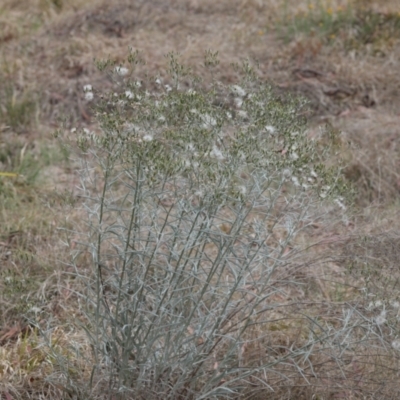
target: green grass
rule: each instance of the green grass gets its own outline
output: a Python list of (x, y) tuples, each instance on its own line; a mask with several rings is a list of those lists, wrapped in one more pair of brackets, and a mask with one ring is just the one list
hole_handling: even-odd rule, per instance
[(19, 175), (15, 177), (9, 176), (0, 176), (0, 262), (2, 266), (0, 273), (0, 313), (5, 320), (23, 317), (39, 300), (34, 294), (46, 278), (53, 272), (50, 261), (40, 255), (40, 246), (46, 243), (54, 228), (51, 223), (51, 215), (46, 208), (47, 197), (46, 178), (43, 173), (47, 166), (66, 163), (66, 155), (56, 146), (43, 143), (23, 143), (21, 137), (8, 136), (3, 138), (0, 148), (0, 158), (1, 172), (10, 171)]
[(25, 92), (19, 92), (9, 84), (6, 84), (3, 88), (2, 99), (2, 103), (0, 106), (0, 122), (2, 122), (18, 133), (24, 132), (31, 126), (34, 121), (34, 116), (36, 108), (36, 101), (33, 94), (27, 91)]
[(293, 15), (290, 11), (288, 2), (285, 6), (282, 18), (278, 25), (278, 31), (281, 38), (287, 43), (301, 36), (319, 38), (323, 44), (330, 45), (338, 43), (347, 51), (355, 50), (362, 51), (371, 48), (372, 54), (376, 55), (380, 55), (392, 47), (396, 40), (400, 39), (400, 13), (378, 13), (368, 9), (361, 9), (351, 6), (334, 8), (324, 6), (319, 2), (315, 3), (310, 3), (307, 12), (299, 12)]

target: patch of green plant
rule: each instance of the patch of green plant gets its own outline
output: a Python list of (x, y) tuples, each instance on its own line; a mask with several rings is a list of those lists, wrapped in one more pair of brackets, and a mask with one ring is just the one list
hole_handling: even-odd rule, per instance
[[(54, 389), (44, 385), (42, 381), (44, 377), (50, 379), (59, 372), (61, 368), (67, 369), (70, 376), (82, 376), (82, 370), (79, 365), (81, 360), (76, 358), (77, 354), (72, 354), (66, 343), (68, 340), (68, 332), (65, 332), (61, 329), (49, 329), (45, 331), (38, 329), (27, 328), (22, 331), (11, 345), (7, 345), (0, 347), (0, 355), (2, 362), (0, 365), (0, 377), (4, 378), (1, 383), (14, 383), (15, 380), (29, 382), (29, 393), (31, 397), (36, 397), (46, 391), (46, 395), (51, 394), (50, 396), (54, 395)], [(62, 376), (56, 376), (54, 381), (58, 393), (61, 393), (62, 398), (71, 398), (78, 391), (81, 396), (78, 398), (91, 398), (84, 393), (80, 393), (79, 388), (69, 388), (68, 381)], [(22, 385), (15, 385), (12, 390), (13, 396), (19, 396), (16, 393), (23, 395), (27, 390), (26, 386)]]
[(51, 12), (52, 11), (61, 12), (63, 9), (65, 4), (64, 0), (40, 0), (39, 6), (42, 12), (47, 13)]
[(34, 122), (37, 101), (32, 93), (26, 91), (22, 92), (17, 90), (13, 82), (9, 82), (3, 74), (4, 83), (0, 89), (0, 123), (1, 123), (9, 127), (14, 131), (18, 133), (26, 132), (26, 131)]
[(359, 50), (364, 46), (371, 45), (374, 53), (378, 55), (382, 53), (386, 48), (390, 48), (394, 43), (394, 41), (400, 38), (400, 13), (378, 13), (370, 10), (358, 12), (352, 22), (349, 35), (345, 42), (345, 46), (349, 49), (354, 49)]
[[(3, 268), (0, 272), (0, 286), (1, 290), (0, 303), (0, 309), (4, 318), (7, 312), (12, 311), (14, 317), (21, 316), (29, 311), (33, 306), (34, 300), (30, 298), (33, 291), (38, 289), (40, 281), (35, 281), (34, 277), (30, 276), (28, 270), (19, 270), (18, 272), (10, 268)], [(28, 255), (30, 259), (33, 255), (29, 253), (25, 252), (25, 257)]]
[(8, 320), (16, 320), (25, 318), (36, 307), (42, 305), (43, 298), (37, 293), (43, 282), (54, 270), (53, 266), (48, 264), (48, 260), (41, 259), (37, 253), (37, 243), (42, 239), (47, 240), (51, 232), (51, 226), (46, 219), (38, 199), (24, 197), (17, 191), (13, 203), (9, 197), (5, 198), (0, 193), (0, 223), (2, 227), (0, 234), (0, 262), (2, 266), (0, 273), (0, 313), (4, 319), (4, 323)]
[(30, 144), (16, 141), (2, 143), (0, 146), (0, 164), (1, 172), (9, 171), (18, 175), (17, 177), (5, 176), (0, 176), (0, 193), (9, 190), (13, 191), (12, 187), (14, 184), (16, 188), (28, 187), (31, 185), (40, 183), (41, 175), (44, 168), (50, 165), (59, 164), (67, 161), (68, 155), (65, 148), (51, 145), (42, 144), (38, 145), (34, 143)]
[(10, 142), (1, 148), (0, 157), (1, 171), (8, 170), (17, 173), (17, 177), (9, 176), (0, 176), (0, 263), (2, 267), (0, 273), (0, 313), (4, 317), (17, 318), (21, 317), (39, 301), (34, 294), (39, 288), (43, 281), (43, 277), (48, 275), (49, 271), (48, 266), (43, 260), (39, 260), (36, 254), (36, 239), (52, 234), (41, 199), (41, 171), (47, 165), (60, 162), (60, 152), (50, 147), (42, 146), (39, 151), (32, 146), (24, 146), (20, 143)]
[(290, 13), (289, 4), (285, 2), (284, 10), (282, 19), (279, 23), (278, 29), (281, 36), (284, 40), (288, 42), (292, 40), (300, 34), (308, 36), (316, 36), (328, 42), (334, 40), (342, 28), (350, 25), (353, 18), (353, 10), (350, 8), (339, 8), (335, 10), (330, 7), (325, 7), (319, 2), (316, 4), (310, 3), (307, 12), (301, 11), (294, 15)]
[(395, 40), (400, 38), (400, 15), (397, 13), (378, 13), (371, 10), (352, 7), (352, 6), (334, 8), (324, 6), (319, 2), (316, 4), (310, 2), (308, 12), (302, 12), (292, 15), (288, 9), (288, 5), (286, 5), (283, 17), (279, 24), (278, 29), (281, 37), (287, 42), (292, 40), (301, 34), (307, 37), (316, 37), (326, 44), (333, 44), (339, 41), (346, 50), (361, 50), (368, 45), (372, 45), (374, 54), (388, 47), (392, 46)]

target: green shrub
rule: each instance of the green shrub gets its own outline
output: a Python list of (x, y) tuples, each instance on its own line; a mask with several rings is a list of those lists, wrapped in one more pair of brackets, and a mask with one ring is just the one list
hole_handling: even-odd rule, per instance
[[(215, 81), (208, 86), (179, 63), (175, 55), (170, 54), (170, 79), (164, 85), (162, 78), (133, 79), (138, 53), (130, 55), (128, 67), (107, 62), (100, 65), (114, 76), (118, 90), (92, 95), (100, 131), (77, 131), (77, 141), (81, 150), (81, 177), (87, 228), (79, 232), (84, 247), (73, 256), (76, 274), (86, 285), (82, 295), (88, 320), (85, 328), (92, 345), (94, 357), (91, 385), (93, 397), (149, 399), (217, 399), (260, 394), (300, 380), (309, 384), (321, 374), (336, 374), (342, 380), (349, 350), (368, 342), (372, 322), (350, 306), (330, 319), (314, 307), (300, 309), (290, 300), (284, 300), (292, 290), (301, 291), (305, 284), (302, 272), (307, 266), (297, 258), (302, 247), (297, 242), (303, 230), (324, 212), (321, 206), (329, 197), (344, 207), (339, 193), (345, 189), (340, 178), (340, 166), (328, 167), (335, 139), (329, 132), (313, 140), (306, 135), (306, 121), (298, 116), (305, 105), (303, 101), (291, 98), (279, 99), (268, 85), (259, 81), (247, 62), (242, 65), (240, 85), (227, 86)], [(81, 258), (90, 253), (93, 273), (82, 272)], [(214, 54), (208, 52), (206, 65), (209, 69), (217, 62)]]

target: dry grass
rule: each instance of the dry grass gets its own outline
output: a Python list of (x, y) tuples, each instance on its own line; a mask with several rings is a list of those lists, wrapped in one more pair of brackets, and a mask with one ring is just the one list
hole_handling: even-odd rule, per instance
[[(0, 171), (12, 171), (24, 175), (18, 178), (0, 177), (0, 397), (7, 399), (66, 398), (88, 398), (85, 388), (90, 372), (91, 351), (84, 334), (69, 325), (73, 318), (79, 319), (77, 285), (65, 266), (79, 239), (59, 231), (59, 227), (79, 229), (82, 223), (75, 191), (77, 179), (72, 162), (67, 162), (51, 136), (57, 126), (95, 128), (95, 121), (81, 87), (90, 83), (97, 92), (111, 88), (111, 82), (97, 71), (92, 59), (108, 57), (123, 61), (130, 47), (140, 49), (148, 65), (139, 67), (137, 74), (156, 73), (166, 65), (165, 53), (181, 51), (183, 61), (201, 74), (204, 50), (219, 50), (220, 62), (214, 74), (225, 83), (234, 82), (235, 75), (229, 65), (247, 57), (258, 61), (260, 77), (274, 83), (277, 92), (291, 92), (306, 96), (311, 101), (310, 136), (326, 123), (342, 132), (343, 152), (348, 163), (345, 175), (358, 191), (354, 207), (345, 221), (339, 220), (333, 209), (317, 224), (306, 229), (301, 240), (310, 247), (310, 252), (302, 258), (301, 279), (304, 283), (303, 293), (287, 291), (282, 301), (289, 306), (276, 317), (283, 321), (263, 328), (271, 333), (266, 342), (255, 342), (254, 348), (243, 349), (249, 360), (282, 342), (285, 346), (300, 345), (304, 327), (292, 317), (304, 307), (333, 321), (347, 301), (367, 308), (370, 302), (378, 300), (386, 305), (391, 327), (396, 326), (397, 312), (393, 307), (398, 291), (400, 165), (400, 75), (400, 40), (396, 36), (373, 45), (362, 43), (350, 49), (346, 45), (347, 38), (335, 37), (328, 40), (318, 30), (297, 32), (285, 41), (279, 39), (283, 15), (310, 20), (310, 12), (320, 7), (326, 17), (327, 9), (351, 6), (353, 10), (367, 9), (385, 16), (399, 13), (398, 1), (373, 2), (363, 1), (297, 2), (296, 8), (289, 1), (285, 12), (284, 1), (248, 0), (153, 0), (103, 2), (99, 0), (53, 0), (23, 1), (7, 0), (0, 7)], [(285, 372), (291, 379), (276, 383), (277, 390), (273, 398), (349, 398), (398, 399), (398, 362), (391, 348), (382, 354), (349, 352), (348, 382), (340, 382), (328, 359), (321, 356), (319, 373), (306, 386), (293, 371)], [(42, 335), (30, 326), (28, 319), (35, 320), (47, 335)], [(363, 298), (360, 289), (367, 286), (375, 298)], [(70, 362), (72, 382), (64, 374), (66, 359)], [(80, 347), (80, 354), (73, 353), (68, 344)], [(90, 267), (87, 259), (81, 258), (82, 269)], [(371, 307), (371, 318), (378, 312)]]

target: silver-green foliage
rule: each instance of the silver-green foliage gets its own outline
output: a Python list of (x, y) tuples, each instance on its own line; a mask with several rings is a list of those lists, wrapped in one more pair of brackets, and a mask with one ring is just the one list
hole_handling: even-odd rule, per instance
[[(285, 252), (303, 226), (312, 220), (312, 206), (330, 193), (335, 193), (339, 170), (324, 167), (324, 152), (305, 133), (306, 124), (298, 115), (304, 103), (293, 98), (278, 99), (269, 86), (257, 80), (247, 64), (243, 64), (241, 85), (227, 86), (217, 82), (207, 86), (178, 63), (174, 55), (170, 55), (172, 87), (163, 84), (161, 78), (149, 78), (139, 82), (130, 75), (121, 78), (118, 68), (111, 68), (120, 91), (101, 95), (97, 94), (96, 116), (101, 132), (79, 132), (78, 142), (82, 152), (82, 186), (88, 218), (88, 236), (85, 242), (91, 254), (95, 269), (91, 279), (86, 275), (88, 312), (91, 327), (87, 329), (96, 356), (96, 367), (93, 372), (93, 386), (107, 370), (108, 393), (128, 398), (203, 399), (234, 397), (251, 384), (264, 389), (272, 383), (264, 375), (289, 358), (287, 351), (281, 357), (260, 355), (260, 360), (248, 359), (244, 348), (269, 332), (259, 332), (258, 325), (272, 319), (273, 297), (286, 285), (292, 285), (295, 280), (289, 273), (290, 258)], [(315, 349), (316, 341), (307, 338), (299, 348), (290, 350), (291, 362)], [(137, 59), (134, 54), (130, 59), (132, 69)], [(276, 229), (282, 233), (277, 239)]]

